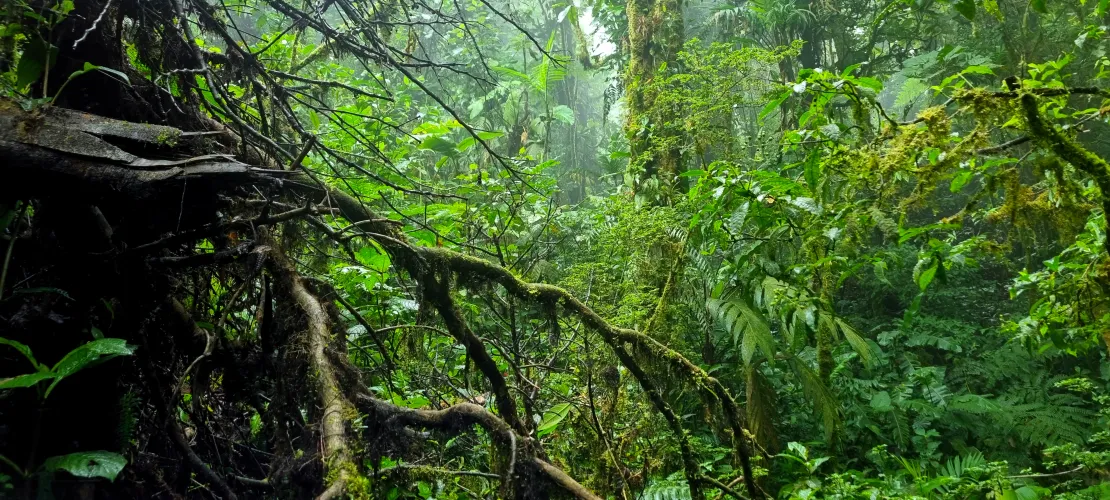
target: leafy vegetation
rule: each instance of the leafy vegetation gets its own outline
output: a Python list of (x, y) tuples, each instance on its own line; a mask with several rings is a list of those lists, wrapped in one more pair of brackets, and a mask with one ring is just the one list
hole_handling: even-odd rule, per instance
[(1110, 121), (1110, 2), (1097, 0), (781, 1), (578, 0), (570, 1), (3, 0), (0, 25), (0, 480), (1, 498), (523, 498), (638, 499), (1109, 498), (1110, 483), (1110, 146), (1102, 138)]

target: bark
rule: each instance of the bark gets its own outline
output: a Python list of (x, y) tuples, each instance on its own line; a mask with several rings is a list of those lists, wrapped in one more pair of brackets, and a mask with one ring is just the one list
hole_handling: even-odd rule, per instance
[(336, 370), (327, 352), (332, 342), (331, 320), (322, 303), (307, 287), (291, 261), (282, 253), (275, 240), (264, 235), (263, 242), (273, 248), (270, 259), (271, 271), (279, 285), (289, 293), (306, 320), (306, 338), (310, 373), (321, 409), (320, 430), (325, 471), (331, 482), (326, 490), (318, 496), (318, 500), (324, 500), (337, 497), (343, 493), (347, 483), (357, 471), (350, 448), (347, 425), (357, 414), (353, 406), (343, 393)]

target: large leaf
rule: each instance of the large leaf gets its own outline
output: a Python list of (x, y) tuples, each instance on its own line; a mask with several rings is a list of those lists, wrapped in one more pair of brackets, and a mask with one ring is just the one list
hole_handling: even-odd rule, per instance
[(763, 107), (758, 115), (757, 120), (758, 124), (762, 124), (764, 119), (770, 114), (779, 108), (786, 99), (788, 98), (793, 94), (788, 90), (783, 92), (777, 97), (771, 100)]
[(43, 466), (46, 471), (51, 472), (63, 470), (77, 477), (92, 478), (100, 477), (113, 481), (127, 464), (127, 460), (120, 454), (101, 450), (97, 451), (79, 452), (61, 456), (50, 457), (45, 462)]
[(718, 318), (725, 330), (731, 334), (734, 343), (739, 344), (744, 363), (749, 364), (754, 356), (756, 349), (761, 349), (769, 361), (774, 361), (774, 344), (769, 324), (763, 316), (744, 301), (737, 298), (727, 299), (710, 299), (708, 305), (709, 311)]
[(110, 359), (116, 356), (133, 354), (135, 347), (127, 344), (123, 339), (113, 338), (104, 338), (95, 340), (79, 347), (70, 352), (54, 366), (53, 371), (57, 377), (47, 390), (44, 397), (48, 397), (54, 388), (63, 378), (73, 374), (85, 368)]
[(424, 139), (419, 146), (422, 149), (432, 150), (446, 156), (454, 156), (457, 152), (457, 144), (437, 136), (429, 136)]
[(8, 345), (19, 351), (24, 357), (28, 359), (35, 368), (38, 370), (39, 364), (33, 356), (30, 348), (26, 345), (19, 342), (0, 337), (0, 345)]
[(871, 347), (861, 335), (850, 325), (841, 318), (836, 318), (835, 322), (840, 332), (858, 354), (866, 366), (870, 366), (874, 359), (874, 354)]
[(953, 7), (963, 16), (969, 20), (974, 20), (976, 12), (976, 5), (974, 0), (958, 0), (953, 3)]
[(839, 406), (830, 389), (821, 381), (819, 376), (802, 360), (796, 357), (791, 357), (789, 363), (801, 385), (804, 393), (813, 404), (818, 413), (822, 418), (822, 422), (826, 432), (826, 437), (832, 437), (840, 423)]
[[(483, 141), (488, 141), (503, 136), (505, 132), (495, 131), (481, 131), (477, 133), (477, 138)], [(478, 143), (474, 136), (467, 137), (460, 141), (457, 147), (458, 151), (466, 151)]]
[(553, 119), (564, 123), (568, 125), (573, 125), (575, 119), (573, 110), (565, 105), (559, 105), (552, 109), (551, 115)]
[(19, 376), (12, 378), (4, 379), (0, 379), (0, 389), (7, 389), (31, 387), (44, 380), (55, 378), (56, 374), (49, 372), (38, 372)]
[(537, 428), (537, 436), (542, 437), (554, 431), (557, 427), (569, 414), (573, 406), (568, 403), (561, 403), (553, 407), (545, 413), (543, 418)]
[(29, 42), (20, 58), (16, 72), (16, 88), (21, 89), (36, 81), (48, 66), (53, 66), (58, 50), (57, 48), (38, 38), (34, 38)]
[(774, 426), (774, 419), (776, 415), (776, 394), (773, 386), (756, 366), (749, 366), (745, 369), (746, 377), (746, 405), (748, 421), (748, 427), (758, 443), (765, 448), (772, 449), (778, 448), (778, 441)]

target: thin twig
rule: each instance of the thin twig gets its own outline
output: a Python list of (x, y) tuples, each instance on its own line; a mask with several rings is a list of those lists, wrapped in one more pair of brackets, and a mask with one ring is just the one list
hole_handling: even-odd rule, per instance
[(9, 241), (8, 247), (5, 253), (2, 269), (0, 269), (0, 298), (3, 297), (4, 284), (5, 284), (9, 268), (11, 257), (13, 253), (15, 243), (18, 238), (14, 237), (18, 234), (19, 225), (22, 221), (27, 205), (25, 202), (21, 207), (18, 215), (15, 220), (15, 225), (13, 225), (12, 237)]
[(114, 0), (108, 0), (105, 4), (103, 9), (96, 19), (95, 19), (90, 27), (86, 29), (82, 36), (74, 42), (73, 49), (77, 49), (78, 45), (86, 39), (90, 33), (94, 32), (100, 22), (104, 17)]

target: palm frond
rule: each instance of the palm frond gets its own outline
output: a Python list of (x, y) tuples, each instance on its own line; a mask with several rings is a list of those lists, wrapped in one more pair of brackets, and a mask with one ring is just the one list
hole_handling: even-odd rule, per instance
[(731, 336), (734, 343), (740, 347), (744, 364), (750, 364), (757, 349), (762, 350), (764, 354), (769, 360), (773, 360), (775, 351), (769, 323), (764, 316), (739, 296), (726, 299), (713, 298), (708, 301), (707, 308), (720, 322), (722, 326)]

